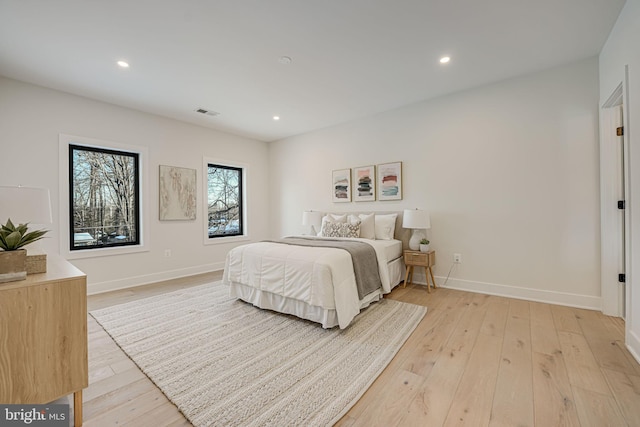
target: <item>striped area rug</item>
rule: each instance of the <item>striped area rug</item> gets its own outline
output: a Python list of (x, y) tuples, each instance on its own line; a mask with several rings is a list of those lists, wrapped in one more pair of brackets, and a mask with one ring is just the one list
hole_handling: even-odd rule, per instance
[(324, 330), (317, 324), (293, 317), (259, 309), (228, 296), (228, 286), (215, 282), (90, 312), (127, 354), (195, 426), (329, 426), (338, 421), (357, 401), (387, 365), (426, 313), (425, 307), (384, 299), (365, 310), (345, 329)]

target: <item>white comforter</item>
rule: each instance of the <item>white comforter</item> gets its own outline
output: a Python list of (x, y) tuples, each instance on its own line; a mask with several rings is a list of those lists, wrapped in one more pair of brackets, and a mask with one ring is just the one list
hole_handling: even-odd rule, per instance
[[(258, 242), (234, 248), (228, 253), (222, 282), (231, 285), (235, 283), (250, 286), (263, 292), (268, 292), (284, 297), (301, 301), (312, 306), (318, 306), (324, 309), (336, 309), (339, 327), (344, 329), (360, 311), (361, 306), (356, 287), (351, 255), (345, 250), (332, 248), (306, 247), (268, 242)], [(391, 287), (384, 246), (381, 242), (367, 239), (352, 239), (370, 244), (375, 249), (383, 289), (382, 293), (390, 293)]]

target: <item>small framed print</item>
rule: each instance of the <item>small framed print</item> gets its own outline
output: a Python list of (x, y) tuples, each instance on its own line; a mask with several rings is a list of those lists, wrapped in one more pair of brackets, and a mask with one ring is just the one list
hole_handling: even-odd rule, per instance
[(353, 198), (355, 202), (368, 201), (376, 201), (376, 195), (375, 168), (372, 164), (371, 166), (366, 166), (354, 168), (353, 177), (354, 188), (353, 191)]
[(402, 162), (395, 162), (377, 165), (377, 178), (378, 200), (382, 201), (391, 200), (402, 200)]
[(351, 202), (351, 169), (343, 169), (341, 170), (334, 170), (332, 173), (332, 202)]

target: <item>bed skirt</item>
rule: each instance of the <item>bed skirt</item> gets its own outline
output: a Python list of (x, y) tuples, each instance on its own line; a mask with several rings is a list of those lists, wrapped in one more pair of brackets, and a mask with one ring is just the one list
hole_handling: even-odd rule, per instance
[[(326, 329), (334, 327), (339, 324), (337, 314), (335, 309), (329, 309), (317, 306), (312, 306), (302, 301), (278, 295), (267, 291), (263, 291), (256, 288), (232, 281), (230, 284), (230, 297), (238, 298), (259, 308), (271, 310), (278, 312), (292, 315), (321, 324)], [(401, 282), (404, 275), (404, 264), (401, 257), (389, 263), (388, 262), (389, 275), (394, 287)], [(366, 296), (360, 303), (360, 309), (363, 309), (382, 298), (382, 292), (378, 291)]]
[[(267, 309), (282, 313), (289, 314), (321, 324), (323, 328), (327, 329), (335, 327), (339, 324), (337, 314), (335, 309), (328, 309), (317, 306), (312, 306), (302, 301), (278, 295), (267, 291), (263, 291), (249, 286), (234, 282), (230, 282), (230, 296), (240, 299), (262, 309)], [(360, 309), (366, 308), (372, 303), (377, 301), (382, 298), (382, 294), (379, 290), (365, 297), (360, 303)]]

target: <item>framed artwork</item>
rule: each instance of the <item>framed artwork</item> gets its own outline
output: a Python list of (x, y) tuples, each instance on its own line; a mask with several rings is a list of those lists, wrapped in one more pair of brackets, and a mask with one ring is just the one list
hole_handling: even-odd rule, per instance
[(196, 190), (196, 170), (171, 166), (159, 165), (159, 220), (196, 220), (196, 205), (197, 201)]
[(364, 201), (376, 201), (376, 195), (375, 168), (372, 164), (371, 166), (366, 166), (354, 168), (353, 178), (354, 186), (353, 198), (355, 202)]
[(351, 202), (351, 169), (343, 169), (341, 170), (334, 170), (332, 173), (332, 202)]
[(378, 200), (382, 201), (391, 200), (402, 200), (402, 162), (395, 162), (377, 165), (377, 178)]

